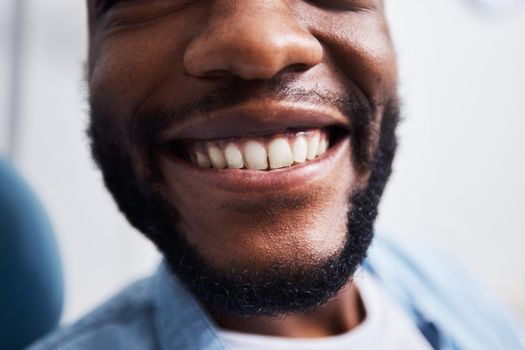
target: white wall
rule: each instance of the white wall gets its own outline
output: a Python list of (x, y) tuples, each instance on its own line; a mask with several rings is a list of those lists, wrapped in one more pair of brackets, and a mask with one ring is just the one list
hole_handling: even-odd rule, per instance
[(0, 3), (0, 152), (6, 152), (8, 147), (8, 136), (7, 131), (9, 127), (8, 124), (8, 118), (9, 94), (7, 93), (9, 90), (9, 66), (11, 41), (12, 35), (11, 31), (12, 25), (10, 16), (13, 11), (13, 4), (9, 1), (4, 1)]
[[(523, 95), (525, 80), (525, 12), (498, 19), (476, 16), (458, 1), (393, 0), (387, 3), (393, 31), (398, 47), (406, 118), (400, 130), (401, 146), (395, 166), (395, 172), (381, 209), (380, 226), (405, 238), (429, 240), (451, 252), (508, 301), (525, 313), (525, 255), (521, 252), (525, 242), (525, 186), (522, 181), (525, 177), (525, 101)], [(85, 92), (82, 67), (86, 51), (85, 15), (82, 1), (66, 0), (30, 0), (28, 52), (24, 84), (23, 131), (18, 163), (45, 203), (55, 225), (64, 257), (68, 295), (65, 318), (71, 321), (137, 277), (150, 273), (159, 258), (151, 245), (130, 227), (118, 213), (89, 157), (84, 132), (86, 124)], [(6, 69), (0, 60), (0, 72)]]
[(380, 225), (409, 239), (425, 237), (451, 252), (525, 315), (525, 215), (525, 137), (525, 10), (505, 17), (490, 18), (471, 11), (461, 1), (443, 0), (437, 1), (399, 0), (388, 2), (393, 31), (398, 47), (402, 81), (401, 88), (405, 106), (405, 120), (400, 130), (401, 147), (396, 164), (396, 171), (383, 203)]

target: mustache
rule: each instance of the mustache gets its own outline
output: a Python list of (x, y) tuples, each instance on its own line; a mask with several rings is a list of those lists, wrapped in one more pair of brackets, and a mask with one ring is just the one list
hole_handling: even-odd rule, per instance
[(364, 94), (357, 89), (349, 89), (343, 94), (337, 94), (331, 91), (321, 89), (317, 86), (311, 89), (296, 87), (288, 81), (282, 79), (266, 81), (247, 81), (238, 79), (229, 81), (193, 100), (180, 102), (168, 106), (152, 107), (140, 106), (132, 116), (126, 131), (129, 139), (136, 144), (150, 144), (158, 139), (158, 135), (170, 125), (174, 123), (190, 121), (195, 116), (233, 107), (254, 100), (262, 99), (280, 102), (306, 102), (336, 109), (348, 118), (354, 128), (353, 133), (359, 134), (361, 129), (366, 129), (373, 121), (375, 110)]

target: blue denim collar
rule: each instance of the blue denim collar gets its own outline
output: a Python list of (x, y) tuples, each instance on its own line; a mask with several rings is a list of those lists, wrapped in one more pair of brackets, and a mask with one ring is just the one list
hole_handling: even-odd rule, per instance
[(211, 318), (205, 310), (177, 278), (177, 277), (170, 273), (165, 263), (162, 263), (154, 277), (152, 286), (154, 289), (152, 292), (157, 310), (155, 321), (160, 343), (162, 349), (169, 350), (177, 349), (194, 350), (225, 350), (226, 348), (219, 337), (217, 331), (217, 327), (213, 322)]

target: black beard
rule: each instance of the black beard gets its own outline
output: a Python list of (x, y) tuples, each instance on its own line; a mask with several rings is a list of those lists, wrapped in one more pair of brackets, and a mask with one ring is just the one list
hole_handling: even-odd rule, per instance
[[(265, 315), (275, 316), (312, 311), (332, 298), (349, 281), (356, 270), (366, 257), (368, 248), (373, 238), (373, 225), (378, 212), (380, 199), (390, 174), (397, 143), (395, 131), (399, 118), (397, 99), (390, 102), (383, 112), (377, 151), (369, 156), (365, 151), (372, 148), (370, 136), (379, 131), (372, 128), (373, 114), (370, 108), (354, 98), (348, 98), (341, 108), (353, 118), (354, 129), (352, 134), (353, 164), (361, 170), (370, 171), (368, 186), (353, 193), (350, 197), (346, 241), (341, 251), (325, 260), (302, 266), (293, 266), (277, 263), (261, 271), (237, 270), (222, 271), (209, 264), (196, 248), (190, 245), (182, 232), (174, 232), (179, 214), (154, 189), (155, 175), (148, 179), (138, 178), (129, 154), (117, 143), (107, 122), (110, 118), (95, 101), (91, 100), (91, 121), (88, 133), (91, 143), (93, 157), (102, 171), (106, 187), (112, 194), (120, 209), (131, 224), (153, 241), (165, 258), (170, 269), (209, 311), (218, 315), (250, 316)], [(170, 112), (145, 113), (133, 121), (143, 124), (135, 129), (143, 134), (135, 136), (136, 141), (150, 142), (152, 134), (144, 134), (144, 130), (152, 131), (153, 116), (166, 115), (166, 121), (181, 113), (236, 103), (246, 98), (246, 90), (233, 87), (232, 91), (224, 90), (219, 97), (213, 96), (204, 103), (194, 103)], [(273, 89), (283, 91), (282, 86), (276, 84)], [(307, 97), (295, 94), (296, 98)]]

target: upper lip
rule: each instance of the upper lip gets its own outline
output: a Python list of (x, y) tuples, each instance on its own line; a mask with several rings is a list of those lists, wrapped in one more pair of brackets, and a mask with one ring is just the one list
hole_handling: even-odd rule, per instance
[(349, 118), (334, 108), (327, 106), (321, 106), (310, 103), (288, 103), (284, 102), (264, 103), (254, 102), (215, 111), (204, 114), (199, 114), (185, 119), (181, 122), (175, 122), (159, 135), (162, 143), (185, 139), (197, 139), (204, 140), (239, 137), (252, 137), (268, 135), (291, 129), (322, 128), (332, 126), (338, 126), (350, 130)]

